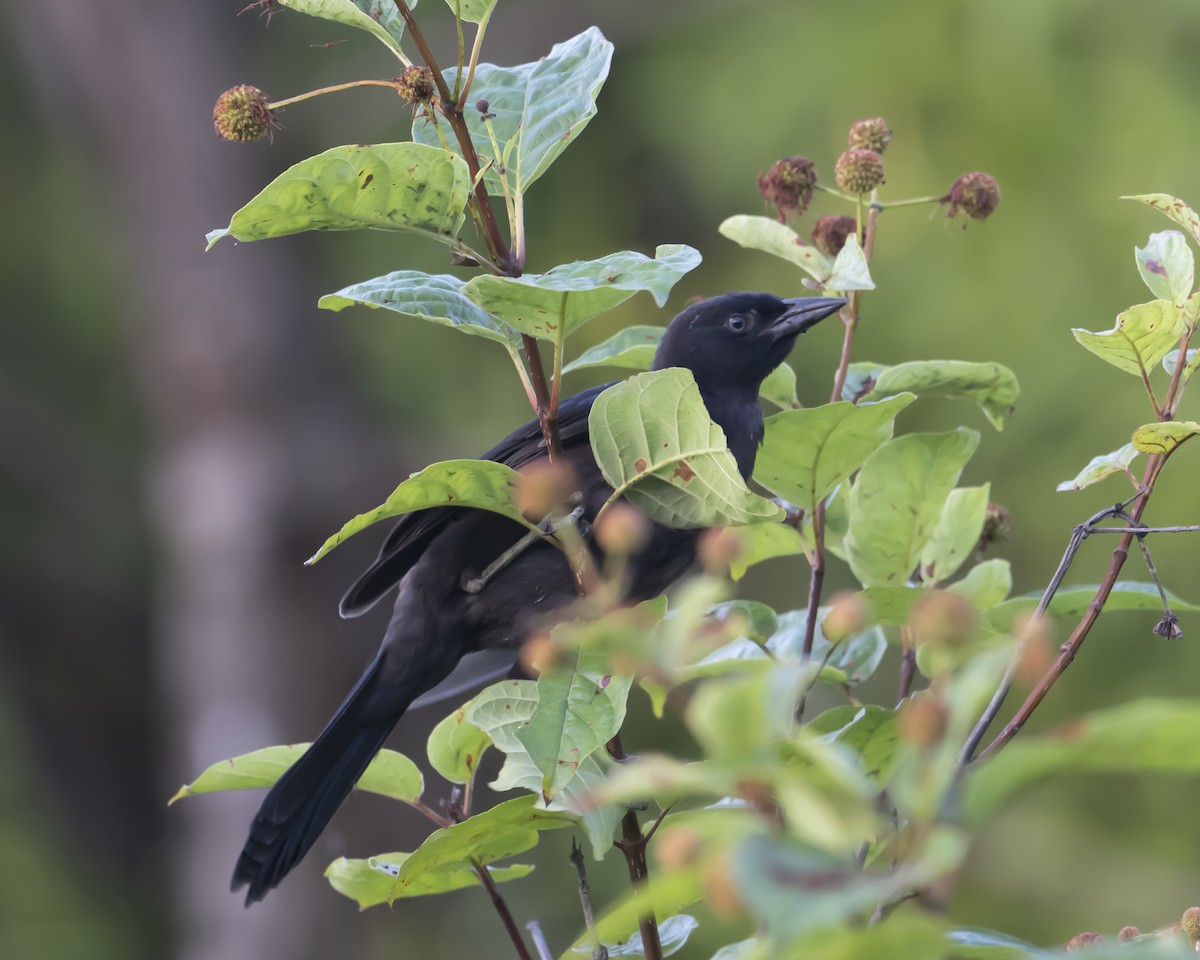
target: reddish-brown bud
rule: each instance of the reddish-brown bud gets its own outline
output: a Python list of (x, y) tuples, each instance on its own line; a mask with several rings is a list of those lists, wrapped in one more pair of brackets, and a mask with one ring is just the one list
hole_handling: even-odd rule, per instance
[(566, 465), (554, 464), (547, 460), (539, 460), (522, 469), (521, 474), (514, 491), (514, 504), (526, 519), (537, 524), (550, 514), (566, 512), (567, 503), (578, 487), (573, 471)]
[(678, 870), (695, 862), (702, 850), (702, 842), (700, 836), (691, 828), (677, 824), (664, 830), (656, 837), (653, 848), (657, 861), (668, 871)]
[(793, 211), (798, 215), (803, 215), (812, 201), (813, 189), (817, 179), (814, 162), (804, 156), (784, 157), (771, 166), (768, 171), (758, 177), (758, 190), (766, 202), (775, 206), (780, 223), (784, 221), (788, 213)]
[(898, 731), (901, 739), (915, 746), (922, 747), (931, 747), (940, 743), (947, 731), (949, 716), (946, 706), (938, 696), (931, 692), (924, 692), (909, 698), (900, 709), (898, 720)]
[(534, 675), (553, 668), (561, 656), (562, 650), (548, 632), (543, 631), (535, 633), (528, 638), (521, 647), (519, 659), (522, 668), (527, 674)]
[(848, 138), (849, 147), (870, 150), (880, 154), (884, 152), (892, 139), (893, 133), (885, 120), (881, 117), (858, 120), (851, 125)]
[(1117, 935), (1118, 942), (1127, 942), (1137, 938), (1141, 935), (1138, 927), (1132, 925), (1128, 925), (1120, 929)]
[(923, 597), (912, 608), (907, 623), (913, 630), (917, 644), (949, 649), (961, 647), (973, 637), (978, 621), (978, 614), (973, 605), (965, 598), (957, 594), (945, 591), (934, 591)]
[(251, 142), (270, 138), (275, 124), (270, 112), (268, 97), (258, 88), (244, 84), (232, 88), (221, 94), (213, 108), (213, 123), (217, 134), (227, 141)]
[(815, 247), (828, 257), (836, 257), (844, 246), (848, 237), (856, 232), (857, 226), (855, 219), (845, 215), (828, 215), (818, 218), (810, 235)]
[(850, 148), (839, 157), (835, 167), (835, 179), (842, 189), (853, 194), (864, 194), (869, 193), (884, 182), (884, 166), (882, 156), (872, 149)]
[(1101, 945), (1105, 943), (1105, 939), (1101, 934), (1094, 932), (1081, 932), (1070, 939), (1064, 946), (1064, 951), (1071, 952), (1082, 950), (1089, 947)]
[(406, 68), (400, 77), (396, 78), (398, 93), (404, 101), (415, 106), (425, 104), (433, 99), (436, 92), (436, 85), (432, 71), (429, 67), (418, 65), (413, 65)]
[(997, 503), (989, 503), (987, 508), (979, 542), (976, 550), (981, 553), (987, 550), (991, 545), (1005, 543), (1010, 538), (1012, 527), (1011, 513), (1002, 505)]
[(831, 643), (836, 644), (854, 634), (861, 632), (866, 624), (869, 611), (868, 605), (859, 594), (851, 592), (843, 592), (832, 597), (830, 601), (831, 608), (821, 624), (822, 633)]
[(960, 176), (953, 184), (948, 194), (940, 198), (940, 202), (949, 204), (947, 216), (951, 219), (961, 211), (970, 219), (984, 220), (992, 214), (998, 206), (1001, 198), (1001, 193), (997, 180), (991, 175), (984, 172), (971, 172)]
[(743, 537), (734, 529), (727, 527), (715, 527), (707, 530), (700, 536), (697, 545), (697, 555), (706, 572), (721, 575), (727, 574), (731, 565), (741, 554), (744, 547)]
[(596, 541), (605, 553), (617, 556), (627, 556), (637, 553), (645, 545), (650, 533), (650, 525), (646, 516), (638, 509), (626, 503), (619, 502), (613, 504), (603, 511), (597, 519), (594, 529)]

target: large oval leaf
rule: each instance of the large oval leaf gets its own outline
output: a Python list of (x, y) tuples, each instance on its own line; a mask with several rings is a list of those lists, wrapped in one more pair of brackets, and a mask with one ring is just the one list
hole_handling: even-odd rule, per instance
[(471, 781), (477, 769), (482, 755), (491, 745), (491, 739), (488, 734), (466, 720), (468, 704), (459, 708), (440, 722), (430, 734), (427, 743), (427, 753), (431, 766), (443, 777), (451, 783), (465, 784)]
[(1135, 430), (1132, 436), (1132, 445), (1139, 451), (1151, 454), (1164, 455), (1172, 452), (1183, 443), (1200, 432), (1200, 422), (1192, 421), (1167, 421), (1147, 424)]
[(942, 360), (930, 360), (905, 363), (871, 372), (874, 384), (860, 399), (872, 400), (907, 392), (924, 397), (935, 396), (972, 401), (978, 405), (996, 429), (1002, 429), (1005, 418), (1011, 413), (1020, 392), (1018, 381), (1012, 370), (1000, 364)]
[(960, 488), (951, 491), (943, 507), (941, 515), (930, 539), (922, 551), (919, 559), (920, 577), (927, 586), (940, 583), (954, 574), (978, 544), (986, 516), (990, 492), (990, 483), (976, 487)]
[(1186, 327), (1180, 308), (1168, 300), (1157, 300), (1133, 306), (1119, 314), (1112, 331), (1094, 332), (1077, 328), (1071, 330), (1075, 339), (1088, 350), (1119, 369), (1138, 377), (1149, 373), (1175, 346)]
[(664, 305), (671, 289), (680, 278), (701, 263), (700, 254), (693, 248), (678, 243), (658, 246), (653, 259), (632, 251), (616, 253), (593, 261), (580, 261), (557, 266), (543, 274), (525, 274), (518, 278), (483, 275), (472, 279), (464, 288), (465, 295), (493, 316), (527, 334), (550, 341), (560, 340), (594, 317), (616, 306), (640, 291), (650, 292), (659, 306)]
[(820, 283), (824, 283), (833, 271), (833, 264), (816, 248), (808, 244), (791, 228), (773, 219), (761, 216), (735, 215), (722, 222), (718, 228), (720, 233), (743, 247), (768, 253), (801, 267)]
[(772, 492), (812, 512), (818, 502), (862, 465), (868, 456), (892, 437), (894, 417), (916, 398), (911, 394), (904, 394), (881, 402), (859, 405), (843, 402), (779, 413), (766, 420), (763, 447), (757, 458), (754, 479)]
[(919, 433), (902, 436), (881, 447), (866, 460), (849, 497), (849, 528), (844, 545), (851, 568), (864, 586), (901, 586), (917, 567), (921, 552), (932, 536), (947, 498), (979, 442), (979, 433), (962, 428), (948, 433)]
[(592, 450), (605, 478), (614, 489), (613, 499), (622, 496), (661, 523), (679, 527), (703, 527), (724, 524), (744, 524), (782, 517), (783, 510), (749, 490), (741, 476), (722, 429), (709, 417), (691, 372), (680, 367), (640, 374), (601, 393), (588, 415)]
[(401, 270), (355, 284), (319, 298), (318, 307), (339, 311), (356, 304), (393, 311), (403, 316), (445, 325), (466, 333), (490, 339), (515, 348), (521, 339), (514, 329), (486, 312), (462, 293), (466, 282), (452, 275), (431, 275), (419, 271)]
[[(494, 192), (500, 192), (500, 165), (506, 168), (510, 189), (523, 194), (587, 125), (596, 112), (596, 97), (608, 74), (613, 47), (594, 26), (566, 42), (554, 45), (547, 56), (536, 62), (507, 68), (484, 63), (477, 66), (470, 93), (471, 101), (486, 100), (501, 157), (496, 157), (488, 131), (477, 109), (465, 110), (464, 115), (477, 155), (496, 161), (484, 173), (485, 181)], [(440, 143), (436, 130), (422, 118), (414, 118), (413, 140), (433, 145)], [(453, 88), (458, 72), (454, 68), (446, 72), (447, 83)]]
[(379, 521), (418, 510), (436, 507), (468, 507), (487, 510), (503, 515), (535, 531), (539, 528), (525, 520), (511, 502), (511, 492), (520, 476), (511, 467), (491, 461), (462, 459), (436, 463), (411, 476), (399, 485), (381, 506), (351, 519), (336, 533), (327, 539), (306, 564), (313, 564), (354, 534)]
[(647, 370), (651, 366), (665, 328), (654, 326), (632, 326), (623, 329), (601, 343), (586, 350), (575, 359), (566, 364), (563, 369), (564, 373), (591, 367), (608, 366), (637, 370)]
[[(363, 859), (338, 858), (331, 863), (324, 874), (336, 891), (356, 902), (361, 910), (402, 898), (444, 893), (480, 884), (480, 879), (470, 865), (452, 865), (422, 874), (401, 890), (393, 892), (394, 881), (410, 853), (386, 853), (374, 857)], [(488, 868), (491, 879), (498, 883), (525, 877), (533, 871), (533, 865), (517, 864), (498, 868)]]
[(310, 230), (376, 229), (415, 232), (448, 242), (454, 239), (461, 227), (471, 182), (465, 161), (441, 148), (406, 142), (374, 145), (337, 146), (288, 168), (234, 215), (228, 227), (208, 233), (209, 248), (226, 234), (244, 242), (278, 237)]
[[(384, 3), (379, 0), (278, 0), (281, 6), (315, 17), (355, 27), (370, 32), (402, 60), (408, 62), (401, 52), (400, 43), (405, 27), (405, 23), (394, 3)], [(409, 8), (417, 6), (417, 0), (410, 0)]]

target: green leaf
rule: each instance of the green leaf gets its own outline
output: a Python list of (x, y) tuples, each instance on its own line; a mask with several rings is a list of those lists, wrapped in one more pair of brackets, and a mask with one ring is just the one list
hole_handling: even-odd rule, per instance
[(759, 644), (766, 644), (779, 627), (777, 614), (772, 608), (761, 602), (739, 598), (713, 605), (703, 619), (705, 624), (724, 624), (737, 631), (740, 636), (751, 638)]
[(856, 236), (852, 234), (846, 237), (846, 242), (834, 261), (832, 273), (824, 283), (827, 290), (838, 292), (844, 292), (876, 289), (871, 277), (867, 260)]
[[(168, 801), (169, 805), (185, 797), (199, 794), (257, 788), (270, 787), (294, 764), (310, 745), (304, 743), (268, 747), (213, 764), (194, 781), (185, 785)], [(355, 788), (410, 803), (416, 802), (423, 792), (423, 778), (418, 768), (407, 756), (384, 748), (379, 752), (358, 781)]]
[(817, 667), (813, 664), (801, 665), (797, 662), (781, 662), (770, 669), (699, 685), (687, 705), (685, 719), (689, 729), (709, 758), (745, 761), (763, 753), (771, 743), (791, 733), (796, 706), (806, 679), (811, 677)]
[[(957, 947), (954, 953), (955, 959), (968, 960), (1017, 960), (1025, 956), (1043, 956), (1047, 952), (1025, 941), (1007, 934), (985, 929), (960, 927), (947, 932), (947, 939)], [(1128, 945), (1121, 944), (1123, 949)]]
[(976, 564), (962, 580), (948, 586), (948, 591), (965, 597), (980, 611), (986, 611), (1005, 601), (1012, 588), (1011, 566), (1008, 560), (992, 559)]
[(639, 291), (650, 292), (660, 307), (664, 304), (672, 286), (686, 273), (699, 264), (701, 258), (697, 251), (685, 245), (671, 244), (657, 246), (654, 259), (635, 252), (625, 251), (592, 261), (581, 261), (558, 266), (543, 274), (525, 274), (518, 278), (483, 275), (475, 277), (464, 288), (465, 294), (487, 312), (524, 333), (553, 342), (569, 335), (589, 320), (627, 300)]
[(405, 317), (436, 323), (498, 342), (515, 349), (521, 340), (516, 330), (488, 313), (465, 296), (463, 289), (465, 282), (451, 275), (431, 275), (419, 271), (401, 270), (352, 285), (320, 298), (318, 307), (338, 311), (356, 304), (393, 311)]
[(512, 468), (496, 462), (464, 459), (439, 462), (431, 465), (402, 482), (383, 504), (373, 510), (354, 517), (326, 541), (306, 563), (313, 564), (354, 534), (379, 521), (418, 510), (436, 507), (467, 507), (488, 510), (509, 518), (531, 530), (539, 529), (524, 519), (511, 503), (511, 490), (520, 476)]
[(1183, 227), (1197, 243), (1200, 243), (1200, 216), (1189, 206), (1181, 200), (1166, 194), (1158, 193), (1154, 194), (1121, 196), (1121, 199), (1128, 199), (1144, 203), (1159, 210), (1177, 224)]
[[(658, 925), (658, 932), (662, 956), (667, 957), (679, 951), (686, 943), (692, 932), (699, 926), (699, 922), (688, 914), (677, 914), (661, 921)], [(639, 957), (644, 956), (643, 943), (640, 931), (635, 931), (626, 940), (605, 944), (608, 957), (634, 956)], [(573, 954), (590, 955), (592, 951), (591, 944), (573, 947)]]
[(932, 536), (921, 552), (919, 565), (922, 581), (930, 585), (937, 584), (953, 576), (978, 544), (986, 516), (990, 493), (990, 483), (979, 486), (952, 490), (947, 498)]
[(790, 960), (819, 957), (823, 960), (880, 960), (885, 957), (906, 960), (972, 960), (959, 949), (949, 949), (944, 938), (945, 920), (927, 913), (911, 912), (900, 914), (884, 923), (864, 927), (848, 924), (825, 928), (792, 944), (790, 952), (779, 955)]
[(432, 872), (454, 867), (469, 866), (473, 861), (482, 865), (526, 851), (537, 845), (539, 832), (573, 825), (575, 818), (569, 814), (537, 808), (535, 797), (526, 796), (500, 803), (486, 812), (475, 814), (466, 820), (435, 831), (402, 863), (390, 890), (389, 901), (401, 896), (421, 878)]
[(1149, 289), (1156, 298), (1168, 300), (1182, 306), (1192, 292), (1195, 282), (1194, 257), (1183, 234), (1178, 231), (1170, 230), (1150, 235), (1146, 248), (1135, 248), (1135, 257), (1139, 273)]
[(886, 784), (895, 762), (899, 745), (895, 711), (875, 705), (859, 706), (847, 705), (830, 709), (814, 718), (804, 727), (808, 733), (822, 738), (824, 742), (838, 744), (852, 751), (859, 756), (868, 775), (878, 784)]
[[(541, 796), (542, 774), (519, 739), (521, 731), (531, 718), (539, 702), (536, 681), (514, 680), (495, 684), (483, 691), (466, 707), (468, 722), (486, 732), (499, 750), (506, 755), (504, 765), (490, 786), (498, 792), (523, 788)], [(556, 810), (569, 810), (581, 816), (596, 859), (600, 860), (611, 847), (613, 832), (621, 813), (612, 804), (598, 805), (590, 799), (606, 781), (606, 772), (594, 754), (577, 765), (574, 777), (547, 807)]]
[(573, 779), (578, 766), (615, 736), (624, 721), (626, 704), (632, 678), (614, 675), (604, 655), (585, 646), (572, 657), (568, 651), (553, 667), (542, 672), (537, 681), (538, 703), (527, 723), (517, 733), (517, 738), (542, 774), (541, 789), (547, 803)]
[(1110, 453), (1098, 456), (1092, 459), (1074, 479), (1062, 482), (1056, 488), (1057, 492), (1078, 491), (1116, 473), (1125, 472), (1134, 459), (1140, 454), (1134, 444), (1130, 443)]
[(775, 368), (762, 383), (760, 389), (760, 395), (774, 404), (786, 410), (794, 407), (798, 404), (797, 389), (797, 379), (794, 369), (785, 362)]
[(807, 244), (789, 227), (773, 219), (761, 216), (736, 215), (728, 218), (719, 225), (719, 232), (744, 248), (765, 252), (801, 267), (823, 285), (833, 271), (833, 264), (814, 247)]
[[(1113, 587), (1105, 606), (1107, 612), (1145, 612), (1162, 613), (1162, 602), (1156, 586), (1148, 582), (1118, 581)], [(1053, 597), (1047, 611), (1050, 615), (1069, 620), (1079, 618), (1084, 614), (1096, 595), (1098, 585), (1090, 584), (1061, 589)], [(1016, 597), (994, 607), (988, 617), (995, 629), (1003, 631), (1010, 630), (1018, 614), (1035, 608), (1041, 598), (1039, 594)], [(1174, 612), (1200, 612), (1200, 606), (1183, 600), (1171, 591), (1165, 591)]]
[(599, 366), (609, 366), (637, 370), (646, 370), (651, 366), (660, 340), (664, 331), (663, 327), (637, 325), (625, 328), (601, 343), (586, 350), (578, 358), (564, 365), (563, 372)]
[(855, 364), (861, 374), (873, 375), (874, 384), (861, 399), (874, 400), (907, 392), (920, 396), (967, 400), (976, 403), (997, 430), (1002, 430), (1005, 419), (1012, 411), (1020, 392), (1016, 376), (1010, 369), (999, 364), (944, 360), (930, 360), (905, 363), (882, 369), (873, 364)]
[(1166, 422), (1156, 422), (1144, 425), (1135, 430), (1132, 436), (1132, 445), (1139, 451), (1154, 455), (1168, 454), (1200, 431), (1200, 423), (1193, 421), (1170, 421)]
[(978, 432), (963, 428), (947, 433), (914, 433), (894, 439), (872, 454), (865, 462), (849, 497), (850, 524), (844, 545), (851, 568), (864, 586), (898, 586), (904, 584), (916, 567), (922, 551), (932, 536), (947, 498), (980, 440)]
[[(1184, 360), (1185, 364), (1182, 378), (1184, 383), (1188, 382), (1200, 363), (1200, 350), (1191, 348), (1186, 351)], [(1162, 366), (1169, 375), (1173, 375), (1180, 359), (1176, 351), (1172, 351), (1162, 358)]]
[[(639, 928), (639, 918), (649, 912), (662, 921), (702, 898), (704, 887), (700, 869), (695, 865), (670, 873), (653, 872), (648, 882), (620, 898), (615, 906), (609, 908), (597, 917), (596, 932), (604, 943), (620, 943), (629, 940)], [(585, 932), (560, 956), (559, 960), (579, 960), (580, 954), (589, 955), (591, 947), (588, 936)]]
[(885, 365), (872, 361), (862, 361), (849, 364), (840, 399), (856, 403), (869, 395), (881, 373), (889, 368)]
[(1119, 314), (1112, 330), (1098, 333), (1076, 328), (1071, 330), (1077, 341), (1088, 350), (1119, 369), (1138, 377), (1148, 373), (1176, 345), (1186, 326), (1179, 307), (1167, 300), (1156, 300), (1148, 303), (1136, 305)]
[(468, 703), (440, 721), (430, 734), (427, 744), (427, 753), (431, 766), (444, 778), (451, 783), (464, 784), (470, 781), (478, 767), (481, 756), (491, 745), (491, 739), (488, 734), (466, 721)]
[(691, 372), (680, 367), (639, 374), (600, 393), (589, 412), (589, 428), (593, 452), (606, 480), (615, 489), (610, 501), (622, 496), (659, 523), (688, 528), (750, 523), (781, 518), (781, 509), (750, 491), (742, 479), (721, 428), (708, 416)]
[[(412, 854), (400, 852), (383, 854), (365, 859), (338, 858), (331, 863), (324, 874), (336, 891), (356, 902), (362, 910), (397, 899), (443, 893), (478, 885), (480, 880), (471, 866), (453, 865), (427, 872), (415, 878), (408, 886), (393, 895), (392, 888), (402, 866)], [(516, 864), (500, 868), (489, 868), (491, 879), (498, 883), (522, 878), (533, 872), (533, 865)]]
[(857, 406), (848, 402), (838, 402), (817, 407), (784, 411), (766, 419), (763, 447), (757, 458), (754, 479), (772, 492), (801, 506), (810, 514), (818, 503), (863, 464), (866, 458), (892, 437), (894, 417), (916, 398), (906, 393), (881, 402)]
[[(538, 61), (513, 67), (478, 64), (469, 96), (473, 103), (486, 98), (501, 157), (497, 156), (487, 129), (477, 109), (464, 110), (464, 117), (478, 156), (497, 161), (483, 173), (486, 184), (498, 196), (501, 191), (500, 168), (505, 167), (510, 190), (523, 195), (577, 136), (596, 113), (596, 98), (608, 74), (613, 47), (595, 26), (567, 41), (554, 45), (547, 56)], [(440, 144), (437, 132), (423, 117), (415, 117), (412, 129), (413, 140), (432, 145)], [(446, 82), (453, 88), (458, 71), (452, 69), (445, 71)]]
[(964, 807), (976, 823), (990, 818), (1015, 794), (1047, 776), (1071, 773), (1169, 773), (1194, 775), (1200, 772), (1200, 752), (1195, 749), (1196, 732), (1200, 727), (1200, 703), (1185, 700), (1143, 699), (1092, 713), (1040, 735), (1027, 735), (1016, 740), (972, 773), (968, 781)]
[(755, 960), (764, 956), (763, 954), (756, 952), (760, 942), (757, 938), (752, 937), (721, 947), (709, 960)]
[[(393, 52), (403, 58), (400, 43), (405, 27), (404, 21), (395, 5), (382, 3), (378, 0), (279, 0), (280, 5), (304, 14), (354, 27), (371, 33)], [(410, 9), (416, 6), (416, 0), (409, 3)]]
[(459, 19), (478, 24), (487, 22), (496, 4), (496, 0), (446, 0), (447, 4)]
[(741, 579), (750, 567), (768, 559), (805, 553), (806, 543), (802, 534), (796, 528), (780, 523), (766, 522), (739, 528), (739, 553), (730, 566), (730, 577), (736, 581)]
[(232, 216), (229, 227), (208, 233), (209, 248), (226, 234), (244, 242), (278, 237), (311, 230), (377, 229), (419, 233), (447, 242), (454, 240), (461, 228), (471, 182), (465, 161), (441, 148), (405, 142), (374, 145), (352, 145), (336, 147), (291, 166)]

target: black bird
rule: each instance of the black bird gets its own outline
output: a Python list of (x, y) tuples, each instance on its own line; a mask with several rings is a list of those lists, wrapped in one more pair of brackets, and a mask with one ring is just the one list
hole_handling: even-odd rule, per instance
[[(307, 853), (404, 713), (420, 695), (443, 682), (466, 655), (499, 648), (515, 652), (534, 623), (577, 599), (576, 584), (562, 551), (539, 540), (519, 554), (474, 594), (463, 588), (526, 532), (516, 522), (490, 512), (465, 508), (433, 508), (404, 515), (387, 537), (379, 556), (350, 589), (340, 605), (343, 617), (359, 616), (398, 584), (394, 611), (378, 653), (313, 745), (278, 781), (263, 800), (233, 874), (232, 890), (247, 886), (246, 904), (261, 900)], [(697, 302), (674, 318), (662, 337), (652, 368), (683, 367), (692, 371), (709, 414), (722, 427), (743, 478), (751, 474), (764, 427), (758, 396), (761, 383), (788, 355), (798, 335), (845, 304), (845, 300), (828, 298), (781, 299), (765, 293), (736, 293)], [(588, 411), (607, 384), (570, 396), (559, 405), (559, 429), (564, 455), (579, 482), (585, 524), (591, 521), (612, 492), (593, 459), (588, 436)], [(694, 562), (697, 532), (654, 524), (646, 547), (631, 561), (630, 600), (658, 596)], [(483, 456), (519, 469), (546, 456), (538, 421), (530, 421)]]

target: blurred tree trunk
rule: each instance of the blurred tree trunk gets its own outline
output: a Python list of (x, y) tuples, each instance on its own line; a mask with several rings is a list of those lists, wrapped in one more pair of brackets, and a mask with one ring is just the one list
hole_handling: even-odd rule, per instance
[[(203, 232), (221, 223), (267, 180), (265, 151), (218, 142), (208, 121), (215, 95), (235, 81), (249, 56), (216, 32), (222, 17), (208, 4), (41, 0), (6, 7), (45, 124), (106, 169), (105, 180), (115, 185), (113, 239), (128, 246), (128, 334), (154, 451), (145, 480), (155, 559), (152, 673), (157, 689), (145, 714), (156, 719), (162, 796), (218, 759), (284, 739), (277, 721), (307, 694), (297, 663), (333, 664), (328, 653), (333, 599), (304, 581), (299, 561), (337, 519), (357, 475), (351, 468), (371, 446), (340, 397), (344, 394), (303, 269), (271, 244), (203, 251)], [(330, 951), (312, 932), (331, 929), (330, 911), (344, 909), (312, 868), (289, 878), (286, 892), (247, 912), (227, 888), (232, 865), (260, 796), (239, 794), (184, 803), (169, 815), (164, 872), (173, 902), (175, 954), (187, 960), (314, 957)], [(338, 955), (355, 954), (353, 924), (337, 940)]]

